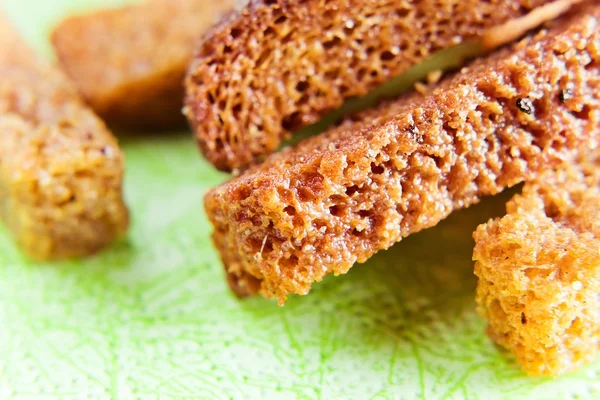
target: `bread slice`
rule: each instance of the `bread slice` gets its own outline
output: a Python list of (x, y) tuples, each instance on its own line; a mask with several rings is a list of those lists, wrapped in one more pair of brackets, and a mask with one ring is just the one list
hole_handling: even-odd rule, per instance
[(90, 14), (70, 17), (60, 24), (52, 34), (52, 40), (61, 66), (74, 81), (83, 97), (97, 113), (109, 123), (122, 128), (138, 130), (145, 129), (158, 130), (186, 124), (181, 112), (184, 93), (183, 88), (184, 75), (195, 45), (200, 36), (225, 13), (232, 11), (234, 0), (213, 1), (207, 0), (149, 0), (142, 4), (94, 12)]
[(575, 370), (594, 359), (600, 347), (600, 221), (600, 151), (595, 150), (593, 154), (576, 163), (569, 162), (539, 176), (535, 181), (525, 184), (522, 194), (515, 197), (507, 205), (508, 215), (480, 226), (474, 234), (476, 245), (474, 252), (475, 272), (478, 277), (477, 298), (478, 310), (488, 321), (488, 332), (492, 339), (515, 354), (519, 363), (531, 375), (557, 375)]
[(123, 201), (122, 186), (124, 167), (123, 156), (115, 139), (102, 122), (83, 104), (71, 83), (58, 69), (38, 59), (5, 18), (0, 15), (0, 161), (0, 216), (24, 251), (32, 258), (41, 260), (85, 256), (102, 249), (125, 232), (128, 224), (128, 213)]
[(254, 0), (240, 13), (224, 21), (207, 34), (195, 57), (186, 80), (186, 114), (194, 130), (203, 153), (219, 169), (229, 171), (242, 169), (262, 156), (274, 151), (299, 128), (316, 122), (327, 113), (340, 107), (345, 99), (364, 95), (440, 51), (464, 43), (472, 42), (496, 45), (567, 9), (575, 0), (514, 0), (492, 1), (463, 0), (375, 1), (355, 0), (328, 1), (318, 0)]
[(554, 23), (552, 30), (543, 30), (508, 48), (475, 62), (424, 97), (415, 94), (367, 112), (322, 135), (306, 140), (294, 148), (272, 155), (261, 165), (209, 192), (205, 199), (206, 210), (215, 228), (214, 239), (235, 290), (241, 294), (259, 293), (283, 302), (290, 293), (307, 294), (313, 283), (332, 273), (338, 275), (346, 272), (356, 262), (364, 262), (377, 252), (390, 247), (407, 235), (435, 225), (454, 210), (467, 207), (486, 195), (493, 195), (508, 187), (533, 178), (583, 145), (596, 141), (600, 132), (600, 6), (591, 5)]

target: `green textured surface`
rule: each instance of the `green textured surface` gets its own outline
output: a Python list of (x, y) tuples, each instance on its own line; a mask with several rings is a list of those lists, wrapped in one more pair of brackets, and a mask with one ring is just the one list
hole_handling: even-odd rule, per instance
[[(326, 279), (307, 297), (291, 299), (284, 309), (264, 299), (236, 300), (226, 288), (221, 267), (208, 239), (210, 230), (202, 209), (202, 194), (224, 178), (200, 159), (188, 132), (168, 137), (124, 141), (128, 165), (126, 184), (127, 199), (133, 212), (133, 224), (127, 239), (102, 255), (84, 262), (41, 265), (26, 263), (0, 228), (0, 400), (51, 399), (314, 399), (445, 399), (478, 398), (539, 399), (600, 398), (600, 363), (556, 380), (528, 378), (484, 336), (484, 322), (474, 314), (471, 233), (476, 225), (501, 212), (505, 197), (457, 214), (438, 227), (412, 237), (342, 277)], [(3, 7), (41, 51), (47, 49), (43, 35), (50, 23), (69, 10), (120, 1), (86, 0), (4, 0)]]

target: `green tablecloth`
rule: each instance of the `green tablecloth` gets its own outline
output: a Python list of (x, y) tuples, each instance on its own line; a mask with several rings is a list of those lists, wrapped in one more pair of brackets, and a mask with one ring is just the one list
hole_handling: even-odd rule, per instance
[[(86, 261), (48, 265), (30, 264), (23, 259), (2, 228), (0, 232), (0, 399), (279, 399), (430, 399), (491, 398), (530, 399), (600, 398), (600, 363), (556, 380), (529, 378), (485, 337), (484, 322), (474, 312), (475, 281), (471, 259), (473, 228), (493, 215), (501, 214), (507, 195), (456, 215), (436, 228), (414, 236), (340, 278), (331, 277), (316, 286), (309, 296), (292, 298), (284, 308), (261, 298), (239, 301), (228, 292), (220, 263), (209, 239), (210, 229), (202, 208), (203, 192), (225, 179), (199, 157), (189, 132), (121, 140), (127, 156), (126, 194), (134, 222), (126, 239), (101, 255)], [(74, 10), (124, 2), (100, 0), (5, 0), (1, 5), (39, 50), (48, 54), (47, 30), (61, 16)]]

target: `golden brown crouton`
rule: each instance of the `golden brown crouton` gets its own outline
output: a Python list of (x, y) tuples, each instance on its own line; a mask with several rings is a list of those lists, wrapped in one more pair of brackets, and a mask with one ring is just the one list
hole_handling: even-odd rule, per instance
[[(360, 0), (327, 1), (323, 0), (255, 0), (240, 13), (224, 21), (207, 34), (195, 57), (186, 80), (186, 114), (195, 131), (202, 152), (220, 170), (240, 170), (262, 156), (274, 151), (299, 128), (316, 122), (327, 113), (340, 107), (345, 99), (365, 95), (392, 78), (400, 75), (442, 49), (447, 49), (462, 43), (482, 41), (486, 44), (496, 45), (515, 36), (566, 9), (577, 0), (503, 0), (499, 1), (457, 0), (425, 0), (421, 1), (383, 0), (368, 1)], [(544, 6), (551, 6), (544, 12), (534, 12)], [(533, 16), (521, 19), (533, 11)]]
[(130, 129), (165, 129), (186, 123), (181, 112), (183, 97), (183, 82), (186, 68), (191, 58), (195, 44), (204, 31), (233, 7), (234, 0), (150, 0), (143, 4), (96, 12), (86, 15), (70, 17), (60, 24), (51, 37), (61, 65), (76, 84), (84, 98), (96, 112), (110, 124)]
[(75, 89), (63, 74), (56, 68), (38, 60), (5, 19), (0, 17), (0, 215), (15, 238), (29, 256), (35, 259), (65, 258), (89, 255), (101, 249), (123, 234), (128, 224), (128, 214), (122, 198), (123, 157), (115, 139), (100, 120), (81, 102)]
[[(205, 199), (206, 210), (215, 228), (214, 238), (233, 286), (240, 293), (260, 293), (283, 302), (289, 293), (307, 294), (313, 283), (328, 275), (345, 273), (356, 262), (362, 262), (410, 234), (435, 225), (454, 210), (467, 207), (486, 195), (496, 194), (505, 188), (536, 176), (539, 172), (560, 161), (582, 144), (590, 145), (600, 132), (600, 6), (591, 6), (556, 22), (551, 30), (543, 30), (517, 44), (476, 62), (439, 86), (424, 98), (416, 95), (389, 103), (325, 133), (271, 156), (262, 164), (208, 193)], [(568, 101), (562, 94), (569, 92)]]
[(523, 192), (508, 203), (506, 216), (481, 225), (474, 234), (476, 245), (474, 252), (475, 272), (479, 279), (477, 291), (478, 311), (489, 321), (488, 332), (495, 341), (515, 354), (519, 362), (527, 372), (533, 375), (556, 375), (575, 370), (597, 356), (600, 342), (600, 152), (596, 151), (595, 158), (583, 160), (579, 163), (567, 163), (556, 170), (547, 172), (524, 186)]

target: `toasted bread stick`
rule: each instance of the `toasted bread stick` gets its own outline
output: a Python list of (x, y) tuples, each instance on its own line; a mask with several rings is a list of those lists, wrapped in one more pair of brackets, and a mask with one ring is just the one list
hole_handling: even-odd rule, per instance
[[(474, 0), (371, 1), (361, 0), (346, 0), (331, 2), (320, 0), (254, 0), (241, 13), (226, 20), (207, 34), (195, 57), (186, 80), (186, 114), (196, 134), (201, 150), (218, 169), (238, 171), (265, 155), (274, 151), (299, 128), (316, 122), (327, 113), (340, 107), (345, 99), (365, 95), (392, 78), (397, 77), (442, 49), (447, 49), (462, 43), (472, 42), (486, 48), (499, 45), (565, 10), (577, 0), (508, 0), (485, 2)], [(495, 28), (493, 36), (487, 33)], [(531, 13), (531, 18), (521, 18)]]
[[(356, 262), (364, 262), (377, 252), (390, 247), (407, 235), (435, 225), (453, 211), (476, 203), (482, 196), (495, 194), (510, 186), (532, 178), (583, 145), (589, 145), (600, 132), (600, 6), (590, 6), (556, 22), (550, 31), (544, 30), (469, 66), (424, 97), (414, 94), (367, 112), (322, 135), (309, 139), (270, 157), (261, 166), (255, 166), (239, 177), (209, 192), (205, 199), (206, 210), (215, 228), (214, 239), (235, 290), (241, 294), (259, 293), (283, 302), (290, 293), (307, 294), (313, 283), (328, 275), (345, 273)], [(564, 93), (569, 93), (569, 101), (562, 101)]]
[(515, 197), (507, 205), (508, 215), (480, 226), (474, 234), (476, 245), (474, 252), (475, 272), (479, 279), (477, 291), (478, 310), (488, 321), (488, 332), (492, 339), (512, 352), (525, 370), (532, 375), (557, 375), (575, 370), (594, 359), (600, 346), (600, 151), (596, 150), (594, 156), (575, 163), (570, 162), (553, 171), (548, 171), (524, 186), (522, 194)]
[(100, 250), (124, 233), (128, 223), (128, 214), (122, 198), (123, 157), (115, 139), (100, 120), (82, 103), (74, 87), (58, 69), (38, 59), (5, 18), (0, 15), (0, 150), (0, 216), (23, 249), (31, 258), (40, 260), (86, 256)]
[(57, 27), (52, 36), (52, 40), (61, 65), (68, 75), (73, 79), (84, 98), (96, 112), (110, 124), (122, 128), (138, 130), (160, 130), (186, 124), (181, 112), (183, 97), (183, 81), (186, 68), (191, 58), (195, 44), (203, 32), (233, 7), (234, 0), (150, 0), (142, 4), (107, 10), (68, 18)]

